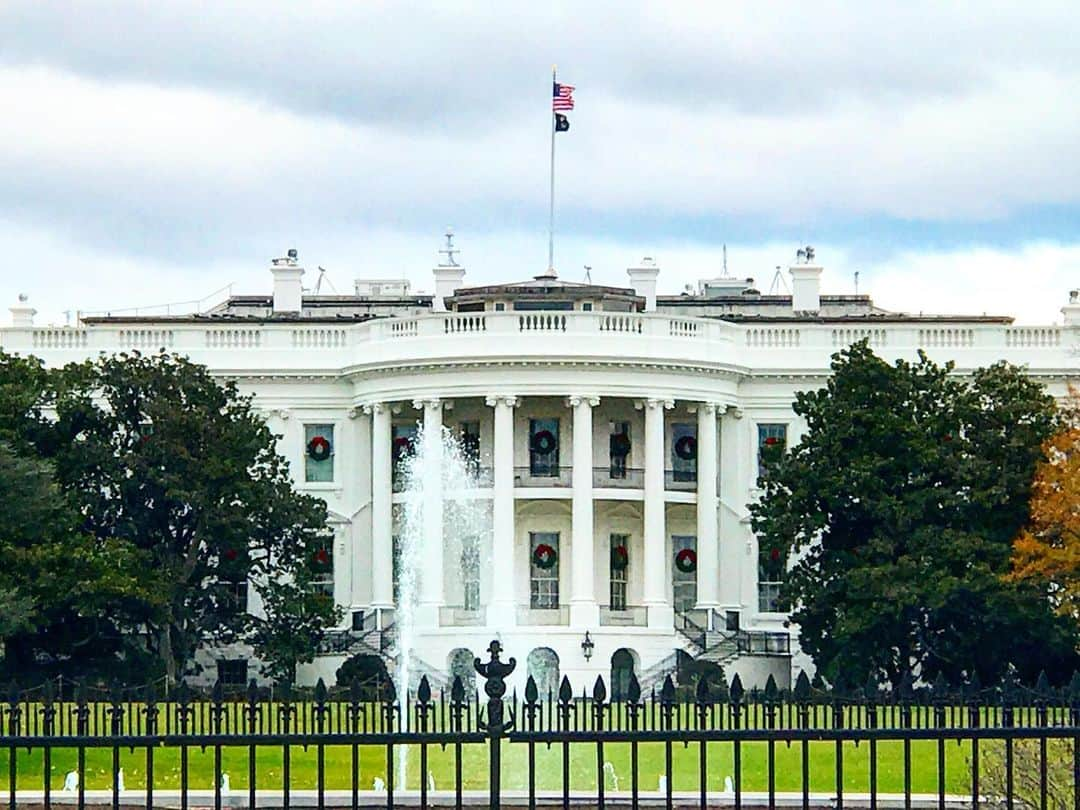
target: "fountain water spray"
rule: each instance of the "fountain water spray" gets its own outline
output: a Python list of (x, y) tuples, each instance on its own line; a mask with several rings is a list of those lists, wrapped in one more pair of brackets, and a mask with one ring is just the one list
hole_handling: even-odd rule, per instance
[[(396, 470), (403, 494), (398, 515), (398, 596), (395, 620), (398, 660), (396, 676), (396, 687), (404, 719), (409, 717), (412, 709), (410, 695), (421, 675), (421, 663), (414, 648), (419, 608), (437, 609), (428, 595), (442, 592), (424, 577), (445, 577), (445, 570), (457, 570), (453, 554), (464, 560), (467, 555), (474, 555), (481, 571), (491, 566), (481, 566), (478, 545), (481, 539), (490, 537), (490, 501), (476, 498), (480, 474), (476, 460), (469, 457), (455, 435), (445, 428), (435, 434), (419, 428), (412, 452), (398, 460)], [(408, 747), (404, 746), (398, 764), (398, 783), (404, 790), (406, 786)], [(436, 566), (430, 562), (442, 559), (444, 564)], [(424, 613), (437, 621), (437, 615)], [(458, 582), (463, 577), (451, 577)]]

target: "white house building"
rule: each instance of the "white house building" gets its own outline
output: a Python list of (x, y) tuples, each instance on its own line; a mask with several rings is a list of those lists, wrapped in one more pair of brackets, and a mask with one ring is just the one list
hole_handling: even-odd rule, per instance
[[(466, 497), (483, 503), (489, 518), (475, 533), (450, 532), (423, 557), (420, 600), (414, 616), (419, 669), (438, 679), (465, 672), (495, 634), (520, 663), (516, 677), (533, 673), (545, 690), (567, 674), (578, 689), (601, 673), (618, 693), (633, 670), (647, 689), (688, 657), (717, 663), (749, 684), (762, 684), (770, 673), (787, 686), (794, 670), (808, 666), (777, 603), (778, 580), (749, 526), (747, 504), (755, 498), (760, 447), (795, 442), (803, 427), (790, 409), (796, 391), (823, 385), (832, 353), (864, 337), (885, 359), (914, 358), (920, 348), (939, 361), (954, 360), (960, 372), (1003, 359), (1024, 365), (1057, 396), (1077, 370), (1080, 306), (1074, 291), (1060, 326), (1015, 326), (1010, 317), (910, 315), (879, 310), (866, 295), (822, 295), (811, 249), (790, 268), (793, 295), (762, 295), (751, 279), (717, 278), (677, 295), (658, 295), (659, 268), (648, 258), (629, 270), (627, 287), (572, 283), (547, 274), (516, 283), (471, 287), (454, 259), (434, 270), (435, 295), (412, 294), (406, 280), (357, 280), (353, 295), (310, 295), (295, 255), (272, 262), (273, 294), (236, 296), (208, 312), (185, 316), (84, 317), (73, 327), (35, 326), (29, 304), (12, 307), (13, 326), (0, 330), (0, 347), (57, 365), (103, 352), (165, 349), (186, 355), (254, 394), (292, 467), (298, 488), (326, 499), (336, 535), (325, 583), (347, 615), (303, 678), (327, 677), (351, 654), (393, 657), (396, 588), (395, 541), (403, 498), (394, 460), (409, 451), (418, 426), (448, 429), (461, 438), (478, 481)], [(222, 675), (239, 679), (248, 675), (242, 649), (219, 653)]]

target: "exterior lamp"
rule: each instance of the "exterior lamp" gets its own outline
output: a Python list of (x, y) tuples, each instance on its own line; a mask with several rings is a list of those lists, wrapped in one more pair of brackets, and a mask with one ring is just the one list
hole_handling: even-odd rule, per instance
[(586, 631), (585, 636), (581, 644), (581, 647), (586, 663), (591, 659), (595, 645), (590, 636), (588, 631)]

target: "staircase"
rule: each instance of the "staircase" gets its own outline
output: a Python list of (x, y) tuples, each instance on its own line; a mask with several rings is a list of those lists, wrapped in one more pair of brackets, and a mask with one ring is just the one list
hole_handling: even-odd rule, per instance
[(723, 666), (738, 657), (740, 653), (739, 635), (737, 631), (717, 631), (708, 628), (709, 618), (707, 614), (703, 617), (694, 615), (689, 611), (675, 613), (676, 633), (685, 641), (686, 651), (696, 660), (707, 661)]

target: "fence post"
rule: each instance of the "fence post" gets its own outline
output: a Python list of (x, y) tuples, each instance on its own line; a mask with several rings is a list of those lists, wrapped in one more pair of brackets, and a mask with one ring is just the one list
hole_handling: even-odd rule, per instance
[(499, 640), (493, 640), (488, 647), (490, 661), (483, 663), (478, 657), (474, 661), (474, 668), (485, 680), (484, 690), (488, 697), (486, 719), (479, 719), (479, 729), (487, 733), (489, 742), (489, 809), (500, 810), (501, 738), (514, 727), (514, 713), (511, 707), (509, 720), (503, 721), (503, 697), (506, 691), (505, 677), (512, 673), (516, 667), (516, 659), (512, 657), (505, 663), (499, 660), (502, 650)]

